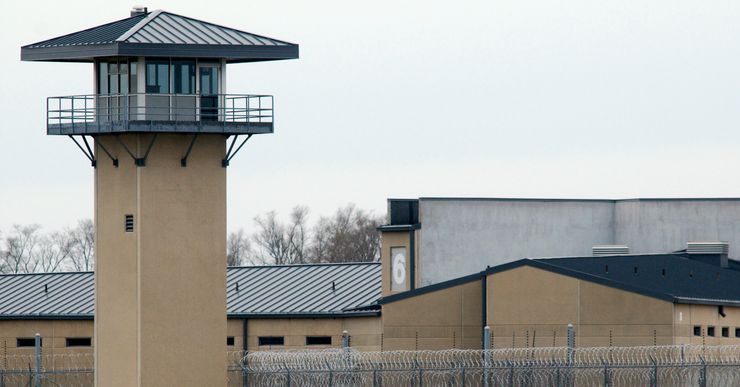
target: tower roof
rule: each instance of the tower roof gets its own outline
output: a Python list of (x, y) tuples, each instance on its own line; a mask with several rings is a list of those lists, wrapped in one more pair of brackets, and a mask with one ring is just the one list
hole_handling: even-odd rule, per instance
[(209, 58), (225, 59), (230, 63), (291, 59), (298, 58), (298, 45), (179, 15), (164, 11), (158, 10), (150, 13), (138, 15), (47, 40), (27, 45), (21, 48), (21, 60), (30, 61), (53, 61), (92, 62), (96, 57), (127, 56)]

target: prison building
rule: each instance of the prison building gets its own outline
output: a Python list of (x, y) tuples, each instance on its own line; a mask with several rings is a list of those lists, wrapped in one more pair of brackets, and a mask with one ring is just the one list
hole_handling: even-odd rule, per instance
[(397, 252), (409, 257), (408, 267), (383, 266), (388, 270), (395, 270), (396, 274), (406, 273), (409, 282), (393, 285), (401, 289), (426, 286), (479, 272), (481, 268), (503, 264), (525, 258), (535, 258), (591, 255), (594, 247), (627, 249), (632, 254), (667, 253), (685, 249), (688, 241), (726, 241), (729, 245), (728, 256), (737, 258), (740, 245), (740, 198), (660, 198), (613, 200), (498, 198), (422, 198), (416, 199), (388, 199), (388, 224), (380, 228), (383, 234), (384, 246), (394, 246)]
[[(709, 345), (740, 344), (740, 262), (723, 259), (721, 254), (694, 254), (682, 252), (670, 254), (596, 256), (546, 259), (524, 259), (488, 268), (478, 273), (407, 291), (388, 294), (381, 299), (384, 342), (384, 349), (415, 349), (480, 348), (483, 326), (490, 326), (493, 348), (566, 346), (568, 325), (574, 328), (576, 346), (633, 346), (695, 344)], [(383, 282), (390, 282), (386, 275)]]
[[(224, 351), (340, 347), (343, 331), (351, 332), (351, 345), (360, 350), (380, 350), (380, 308), (376, 303), (380, 296), (380, 263), (354, 263), (240, 267), (228, 267), (227, 272), (227, 326), (226, 337), (222, 337)], [(0, 355), (33, 354), (35, 333), (42, 335), (42, 348), (46, 354), (62, 353), (91, 352), (94, 346), (95, 280), (93, 272), (72, 272), (68, 273), (0, 275)]]

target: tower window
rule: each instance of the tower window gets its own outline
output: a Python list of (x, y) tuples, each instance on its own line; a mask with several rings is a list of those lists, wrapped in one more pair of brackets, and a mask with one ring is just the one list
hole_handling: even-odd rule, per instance
[(146, 93), (162, 93), (164, 94), (169, 93), (169, 65), (168, 61), (157, 61), (155, 62), (147, 61), (146, 66), (146, 72), (145, 76), (146, 82)]
[(174, 93), (179, 94), (195, 94), (195, 61), (173, 61), (172, 65), (174, 85)]
[(716, 327), (710, 326), (708, 327), (707, 328), (707, 336), (714, 337), (715, 335), (715, 328)]
[(235, 341), (234, 336), (228, 336), (226, 342), (227, 342), (227, 346), (233, 346), (235, 345)]
[(306, 344), (307, 346), (314, 345), (331, 345), (332, 341), (330, 336), (306, 336)]
[(125, 215), (125, 232), (133, 232), (134, 230), (134, 219), (133, 215), (129, 214)]
[(694, 326), (693, 329), (693, 335), (696, 336), (701, 336), (701, 326)]
[(91, 338), (87, 337), (85, 338), (66, 338), (66, 347), (90, 347), (92, 343), (92, 342)]
[(258, 345), (261, 346), (280, 346), (284, 345), (284, 337), (282, 336), (262, 336), (258, 338)]
[(729, 327), (722, 327), (721, 332), (722, 337), (729, 337)]

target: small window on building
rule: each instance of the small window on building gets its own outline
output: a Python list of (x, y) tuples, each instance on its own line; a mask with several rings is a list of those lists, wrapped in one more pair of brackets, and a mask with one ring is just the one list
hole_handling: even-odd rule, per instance
[(661, 272), (661, 275), (664, 276), (666, 275), (666, 270), (664, 267)]
[(701, 326), (694, 326), (693, 329), (693, 335), (696, 336), (701, 336)]
[(314, 345), (331, 345), (332, 343), (331, 336), (306, 336), (306, 344), (307, 346)]
[(146, 72), (145, 76), (146, 82), (146, 93), (162, 93), (164, 94), (169, 93), (169, 65), (167, 61), (159, 62), (152, 62), (148, 61), (146, 64)]
[(229, 346), (234, 346), (235, 344), (235, 338), (232, 336), (228, 336), (226, 342), (228, 347)]
[(605, 273), (608, 273), (609, 271), (609, 266), (607, 265), (605, 265), (605, 270), (604, 268)]
[(35, 347), (35, 338), (31, 337), (32, 338), (17, 338), (16, 343), (16, 347), (22, 348), (23, 347)]
[(716, 327), (710, 326), (708, 327), (707, 328), (707, 336), (714, 337), (715, 335), (715, 328)]
[(729, 327), (722, 327), (721, 332), (722, 337), (729, 337)]
[(636, 265), (633, 269), (634, 274), (637, 274), (638, 272), (638, 268)]
[(66, 338), (66, 347), (89, 347), (92, 345), (92, 341), (90, 337), (85, 337), (83, 338)]
[(280, 346), (284, 345), (284, 337), (282, 336), (262, 336), (258, 338), (258, 345), (261, 346)]
[(740, 328), (735, 328), (735, 336), (736, 338), (740, 338)]

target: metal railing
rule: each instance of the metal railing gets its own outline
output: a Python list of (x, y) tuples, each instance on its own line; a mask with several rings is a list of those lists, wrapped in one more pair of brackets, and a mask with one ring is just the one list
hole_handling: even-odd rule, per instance
[(47, 98), (47, 126), (87, 126), (111, 123), (126, 123), (132, 121), (155, 121), (241, 123), (271, 123), (273, 119), (273, 97), (269, 95), (223, 94), (205, 96), (192, 94), (175, 94), (135, 93), (134, 94), (88, 95), (57, 96)]

